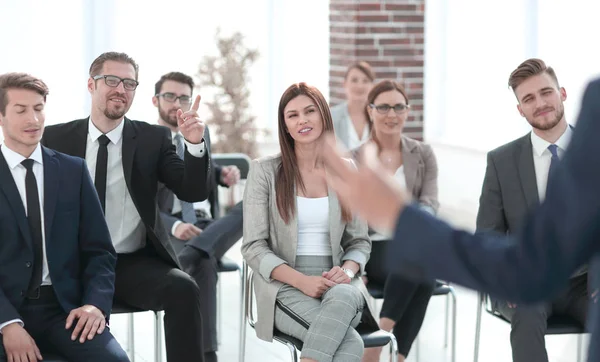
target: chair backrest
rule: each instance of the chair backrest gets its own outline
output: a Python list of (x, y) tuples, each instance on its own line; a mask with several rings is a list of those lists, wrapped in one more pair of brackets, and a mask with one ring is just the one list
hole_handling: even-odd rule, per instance
[(212, 153), (211, 157), (215, 163), (221, 166), (228, 166), (233, 165), (237, 166), (240, 171), (240, 179), (247, 179), (248, 174), (251, 160), (249, 156), (245, 154), (241, 153)]
[[(585, 333), (585, 328), (577, 321), (571, 317), (566, 315), (552, 315), (548, 320), (546, 333), (547, 335), (570, 334), (578, 334)], [(498, 311), (494, 309), (491, 297), (487, 294), (483, 293), (479, 293), (480, 302), (484, 304), (486, 312), (510, 324), (510, 321), (506, 318)]]

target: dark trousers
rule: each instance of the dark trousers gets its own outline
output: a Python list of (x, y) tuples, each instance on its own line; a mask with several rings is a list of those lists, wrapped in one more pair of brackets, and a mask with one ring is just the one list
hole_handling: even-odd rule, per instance
[(381, 261), (385, 252), (385, 241), (373, 241), (371, 257), (366, 267), (368, 282), (384, 286), (384, 297), (380, 317), (388, 318), (396, 322), (392, 331), (398, 343), (398, 353), (407, 357), (412, 345), (418, 334), (423, 323), (429, 301), (435, 288), (435, 281), (427, 282), (416, 282), (396, 274), (389, 274)]
[(195, 362), (204, 361), (203, 350), (203, 334), (202, 304), (204, 296), (193, 279), (183, 271), (168, 264), (146, 248), (138, 252), (130, 254), (119, 254), (117, 262), (115, 289), (115, 300), (136, 307), (149, 310), (165, 310), (164, 324), (167, 360), (171, 362)]
[(222, 258), (227, 251), (242, 237), (243, 231), (243, 217), (242, 202), (239, 202), (228, 211), (227, 214), (217, 219), (198, 219), (196, 226), (203, 230), (199, 235), (193, 238), (186, 243), (187, 246), (191, 246), (197, 249), (205, 252), (210, 256), (218, 260)]
[(203, 230), (199, 235), (187, 242), (172, 237), (172, 243), (184, 271), (194, 278), (203, 295), (202, 311), (203, 321), (204, 348), (206, 352), (217, 350), (217, 323), (216, 319), (217, 311), (216, 291), (217, 277), (217, 262), (242, 236), (242, 203), (240, 202), (233, 207), (227, 214), (217, 220), (207, 219), (199, 219), (195, 225)]
[(549, 362), (545, 346), (545, 335), (547, 327), (547, 319), (554, 314), (568, 315), (585, 325), (589, 300), (587, 292), (587, 273), (571, 279), (569, 287), (553, 302), (529, 306), (519, 304), (512, 308), (504, 301), (496, 301), (497, 310), (511, 322), (511, 332), (510, 337), (512, 349), (513, 362)]
[[(74, 362), (84, 361), (95, 362), (118, 362), (129, 361), (128, 357), (107, 327), (101, 335), (97, 335), (91, 340), (86, 340), (83, 344), (79, 342), (79, 336), (74, 342), (70, 339), (76, 323), (69, 329), (65, 329), (66, 319), (68, 315), (58, 302), (51, 286), (43, 287), (39, 299), (27, 299), (18, 311), (24, 323), (26, 330), (35, 341), (43, 357), (48, 353), (55, 354)], [(0, 337), (0, 361), (6, 361), (7, 359)]]

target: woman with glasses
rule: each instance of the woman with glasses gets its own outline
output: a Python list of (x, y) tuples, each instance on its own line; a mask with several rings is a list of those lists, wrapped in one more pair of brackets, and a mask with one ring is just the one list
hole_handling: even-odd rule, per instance
[(344, 81), (343, 85), (346, 96), (346, 101), (331, 108), (332, 119), (335, 132), (337, 139), (348, 149), (354, 149), (370, 139), (370, 128), (369, 123), (364, 111), (367, 104), (367, 96), (374, 82), (375, 75), (371, 67), (367, 62), (362, 61), (353, 64), (349, 66), (344, 77)]
[[(242, 255), (254, 272), (258, 312), (256, 332), (260, 339), (272, 341), (274, 329), (303, 341), (302, 361), (360, 362), (363, 354), (363, 341), (355, 328), (360, 321), (368, 293), (361, 279), (356, 277), (364, 271), (371, 247), (366, 223), (355, 218), (338, 202), (336, 195), (328, 190), (321, 161), (317, 156), (325, 131), (333, 131), (330, 112), (324, 97), (316, 88), (301, 83), (290, 86), (284, 93), (280, 101), (278, 114), (280, 154), (252, 161), (245, 189), (243, 209), (243, 234)], [(369, 313), (369, 323), (377, 325)]]
[[(403, 134), (410, 107), (405, 90), (400, 84), (391, 80), (384, 80), (375, 85), (367, 96), (368, 105), (364, 111), (372, 130), (370, 141), (378, 146), (380, 160), (386, 171), (393, 175), (412, 195), (414, 200), (420, 204), (422, 208), (434, 214), (439, 206), (437, 180), (438, 170), (435, 156), (430, 146), (408, 137)], [(374, 230), (370, 231), (373, 247), (370, 260), (366, 267), (367, 282), (384, 286), (384, 298), (380, 318), (380, 328), (387, 331), (392, 331), (398, 341), (399, 362), (405, 360), (422, 324), (429, 300), (435, 287), (435, 281), (420, 283), (413, 282), (398, 275), (388, 274), (382, 268), (385, 249), (384, 244), (390, 236)], [(365, 351), (363, 362), (372, 362), (379, 361), (381, 348), (372, 348)], [(357, 160), (363, 147), (352, 151)]]

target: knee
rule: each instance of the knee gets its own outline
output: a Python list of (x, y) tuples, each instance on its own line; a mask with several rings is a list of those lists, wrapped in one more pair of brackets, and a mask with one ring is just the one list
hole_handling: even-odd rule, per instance
[(547, 315), (545, 310), (539, 309), (523, 308), (517, 307), (511, 319), (511, 325), (513, 329), (523, 329), (534, 330), (538, 329), (544, 331), (546, 327), (547, 323)]
[(339, 284), (330, 288), (326, 293), (323, 298), (323, 303), (332, 302), (340, 302), (349, 303), (358, 310), (363, 308), (364, 304), (364, 299), (362, 294), (359, 289), (349, 284)]
[(200, 296), (200, 290), (197, 283), (191, 276), (181, 271), (170, 280), (169, 291), (171, 298), (182, 301), (186, 301), (186, 302), (199, 300)]
[(357, 331), (353, 328), (348, 328), (347, 332), (339, 347), (333, 360), (336, 362), (339, 361), (360, 361), (364, 353), (364, 344), (362, 339)]

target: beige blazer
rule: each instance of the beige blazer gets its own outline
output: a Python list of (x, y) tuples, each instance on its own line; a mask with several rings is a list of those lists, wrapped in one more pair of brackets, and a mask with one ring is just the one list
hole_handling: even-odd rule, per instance
[[(293, 218), (288, 225), (284, 223), (276, 206), (275, 187), (275, 176), (282, 157), (278, 154), (252, 161), (245, 188), (243, 208), (243, 232), (242, 255), (254, 272), (254, 282), (258, 313), (256, 327), (257, 337), (267, 341), (272, 341), (276, 298), (278, 291), (284, 284), (269, 277), (274, 268), (285, 263), (294, 269), (297, 247), (297, 219)], [(341, 219), (341, 210), (337, 197), (330, 189), (329, 196), (329, 222), (333, 264), (339, 266), (346, 260), (353, 260), (360, 265), (360, 273), (363, 273), (371, 250), (371, 243), (366, 222), (355, 219), (347, 224)], [(368, 293), (360, 278), (354, 278), (353, 282), (361, 291), (368, 301)]]
[[(407, 190), (412, 196), (415, 201), (433, 214), (436, 214), (439, 208), (438, 193), (438, 168), (436, 158), (431, 146), (403, 135), (402, 138), (402, 156)], [(359, 155), (362, 146), (352, 152), (354, 158), (359, 162)]]

